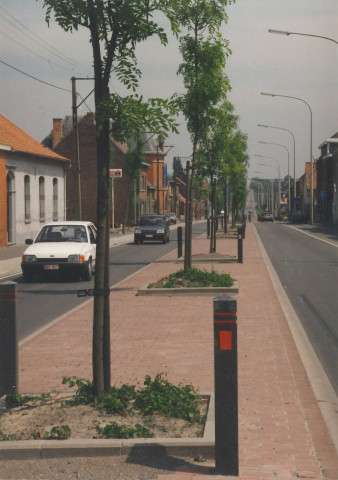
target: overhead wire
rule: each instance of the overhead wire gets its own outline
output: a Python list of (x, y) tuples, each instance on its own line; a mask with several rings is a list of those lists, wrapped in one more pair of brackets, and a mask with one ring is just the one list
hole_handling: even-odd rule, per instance
[(17, 23), (31, 34), (26, 33), (13, 22), (0, 13), (0, 16), (4, 19), (24, 35), (26, 36), (32, 41), (52, 54), (56, 56), (63, 61), (74, 66), (74, 65), (78, 65), (86, 70), (89, 68), (77, 61), (67, 56), (63, 53), (59, 51), (53, 46), (51, 45), (43, 39), (42, 39), (21, 22), (8, 12), (4, 8), (0, 6), (1, 11), (2, 10)]

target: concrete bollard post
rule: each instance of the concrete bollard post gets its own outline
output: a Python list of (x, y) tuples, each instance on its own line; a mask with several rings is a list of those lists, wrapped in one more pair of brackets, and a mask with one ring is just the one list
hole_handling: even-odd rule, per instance
[(178, 258), (181, 258), (182, 256), (182, 246), (183, 230), (181, 226), (180, 225), (177, 229), (177, 233), (178, 251)]
[(0, 284), (0, 396), (13, 392), (16, 392), (18, 388), (18, 345), (17, 336), (16, 313), (17, 283), (8, 281)]
[(214, 331), (215, 399), (215, 460), (216, 474), (222, 475), (235, 476), (239, 476), (238, 431), (238, 389), (237, 344), (237, 302), (234, 296), (227, 295), (223, 295), (218, 297), (214, 298), (213, 304), (214, 318)]
[(243, 263), (243, 228), (238, 228), (238, 263)]

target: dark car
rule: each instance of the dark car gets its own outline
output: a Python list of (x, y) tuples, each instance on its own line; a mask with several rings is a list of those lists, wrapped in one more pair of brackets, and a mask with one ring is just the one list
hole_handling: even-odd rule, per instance
[(265, 221), (269, 221), (273, 222), (274, 221), (274, 217), (272, 213), (270, 212), (263, 212), (260, 219), (263, 223)]
[(176, 222), (177, 222), (175, 213), (171, 212), (169, 212), (165, 214), (165, 216), (167, 220), (169, 223), (170, 224), (176, 224)]
[(164, 243), (169, 242), (169, 236), (170, 232), (168, 224), (162, 215), (147, 215), (141, 217), (135, 229), (134, 236), (134, 244), (141, 244), (145, 241), (158, 241)]
[(302, 211), (294, 211), (291, 216), (291, 223), (307, 223), (307, 221), (308, 219), (306, 214)]

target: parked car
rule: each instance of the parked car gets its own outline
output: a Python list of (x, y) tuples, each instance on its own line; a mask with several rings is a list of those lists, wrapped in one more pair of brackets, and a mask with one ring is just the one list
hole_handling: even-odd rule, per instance
[(145, 241), (160, 241), (165, 244), (171, 239), (169, 238), (170, 232), (169, 225), (162, 215), (152, 215), (146, 215), (141, 217), (135, 229), (134, 234), (134, 244), (141, 244)]
[(291, 215), (291, 223), (307, 223), (308, 219), (308, 218), (305, 212), (301, 211), (294, 211)]
[(274, 217), (272, 213), (270, 212), (263, 212), (261, 216), (261, 219), (259, 219), (263, 222), (265, 221), (269, 221), (273, 222), (274, 221)]
[(30, 246), (23, 253), (21, 266), (24, 281), (30, 282), (35, 275), (44, 274), (45, 275), (66, 274), (76, 278), (88, 281), (91, 279), (96, 257), (96, 248), (97, 232), (95, 227), (91, 222), (69, 221), (63, 222), (53, 222), (44, 225), (34, 240), (26, 238), (25, 243)]
[(176, 216), (175, 213), (171, 212), (169, 212), (165, 214), (166, 217), (170, 224), (176, 224), (177, 222)]

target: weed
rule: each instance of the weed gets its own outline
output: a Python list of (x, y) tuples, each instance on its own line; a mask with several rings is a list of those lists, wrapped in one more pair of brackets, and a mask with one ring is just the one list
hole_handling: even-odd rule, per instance
[(106, 425), (102, 428), (98, 425), (95, 426), (99, 435), (107, 439), (110, 438), (122, 439), (135, 438), (153, 438), (154, 434), (145, 427), (138, 424), (135, 425), (135, 428), (131, 427), (127, 427), (124, 425), (118, 425), (116, 422)]
[(21, 406), (29, 401), (33, 400), (34, 398), (35, 397), (23, 396), (15, 392), (11, 392), (5, 397), (6, 407), (9, 409)]
[(55, 426), (49, 431), (32, 433), (31, 436), (33, 439), (37, 439), (56, 440), (65, 440), (71, 437), (71, 430), (69, 426), (67, 425), (62, 425), (60, 426)]
[(16, 440), (16, 436), (14, 435), (9, 435), (5, 434), (1, 429), (0, 432), (0, 441), (12, 441)]
[(183, 419), (188, 421), (202, 423), (205, 417), (200, 413), (200, 407), (202, 403), (202, 398), (194, 388), (190, 385), (180, 386), (176, 386), (164, 379), (161, 374), (158, 374), (153, 381), (150, 376), (146, 376), (144, 384), (147, 386), (139, 392), (134, 403), (134, 407), (139, 409), (142, 413), (149, 414), (157, 412), (163, 413), (169, 416)]
[(68, 382), (70, 388), (76, 385), (77, 387), (77, 391), (73, 397), (73, 399), (64, 403), (69, 406), (74, 405), (79, 405), (83, 404), (85, 405), (94, 402), (95, 398), (94, 393), (93, 383), (89, 380), (75, 376), (71, 377), (64, 377), (61, 384), (67, 384)]
[(228, 274), (220, 274), (213, 270), (210, 272), (192, 267), (186, 270), (181, 270), (172, 274), (156, 283), (157, 284), (149, 284), (148, 288), (158, 287), (165, 288), (174, 288), (183, 286), (188, 287), (231, 287), (234, 283), (234, 279)]

